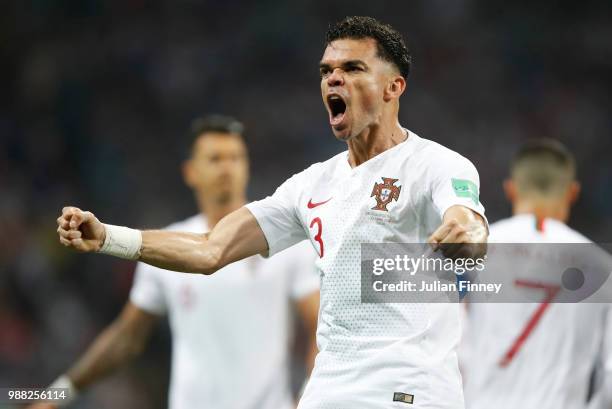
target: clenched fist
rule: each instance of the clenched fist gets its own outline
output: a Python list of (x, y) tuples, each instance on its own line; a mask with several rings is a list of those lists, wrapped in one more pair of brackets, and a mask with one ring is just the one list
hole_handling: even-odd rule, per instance
[(453, 206), (446, 213), (442, 224), (428, 239), (434, 250), (440, 250), (445, 257), (456, 259), (457, 258), (477, 258), (482, 257), (486, 254), (487, 246), (488, 229), (483, 218), (471, 210), (462, 206)]
[(105, 239), (105, 227), (91, 212), (85, 211), (75, 207), (64, 207), (62, 210), (62, 215), (57, 219), (59, 239), (64, 246), (69, 247), (82, 252), (95, 252), (100, 250)]

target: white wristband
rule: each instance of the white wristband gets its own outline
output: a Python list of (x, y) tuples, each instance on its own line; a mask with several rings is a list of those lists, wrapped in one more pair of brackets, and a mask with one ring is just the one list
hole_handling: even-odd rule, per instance
[(54, 388), (67, 389), (66, 393), (65, 398), (57, 401), (53, 401), (53, 404), (59, 407), (63, 407), (68, 405), (75, 400), (78, 395), (78, 391), (71, 380), (67, 375), (62, 375), (53, 382), (47, 389)]
[(99, 251), (101, 253), (131, 260), (135, 260), (139, 258), (142, 244), (142, 233), (138, 230), (127, 228), (127, 227), (104, 224), (106, 232), (105, 240)]

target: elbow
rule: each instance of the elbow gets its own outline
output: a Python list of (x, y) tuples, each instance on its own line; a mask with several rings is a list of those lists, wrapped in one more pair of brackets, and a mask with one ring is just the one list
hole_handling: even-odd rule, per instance
[(195, 266), (187, 271), (188, 273), (204, 275), (208, 276), (211, 275), (221, 268), (216, 261), (208, 260), (199, 264)]
[(194, 273), (208, 276), (213, 274), (214, 273), (219, 269), (217, 268), (211, 267), (207, 267), (205, 268), (200, 268), (196, 271), (194, 271)]
[(205, 275), (211, 275), (224, 266), (223, 260), (222, 253), (216, 246), (209, 245), (206, 252), (203, 256), (201, 261), (198, 265), (194, 270), (195, 273)]

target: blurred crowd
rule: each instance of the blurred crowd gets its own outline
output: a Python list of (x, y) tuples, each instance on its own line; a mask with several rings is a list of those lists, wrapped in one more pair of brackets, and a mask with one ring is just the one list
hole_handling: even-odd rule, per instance
[[(545, 136), (561, 139), (575, 153), (583, 191), (569, 224), (597, 242), (612, 242), (612, 120), (610, 99), (612, 60), (612, 6), (606, 0), (511, 2), (466, 0), (388, 1), (296, 1), (266, 0), (255, 2), (177, 0), (30, 0), (3, 3), (0, 30), (0, 387), (44, 386), (65, 370), (98, 332), (114, 318), (128, 296), (134, 266), (131, 262), (73, 254), (58, 244), (54, 224), (63, 205), (73, 204), (93, 211), (103, 221), (139, 227), (161, 227), (197, 212), (194, 200), (182, 182), (179, 170), (191, 118), (211, 111), (235, 116), (244, 122), (252, 160), (251, 199), (261, 199), (291, 175), (346, 148), (331, 133), (319, 90), (318, 66), (327, 24), (346, 15), (371, 15), (395, 26), (404, 34), (413, 53), (414, 67), (402, 102), (401, 123), (423, 137), (440, 142), (473, 160), (481, 176), (481, 198), (491, 222), (511, 213), (501, 188), (510, 157), (522, 140)], [(146, 354), (127, 370), (92, 389), (75, 407), (164, 408), (171, 336), (161, 329)]]

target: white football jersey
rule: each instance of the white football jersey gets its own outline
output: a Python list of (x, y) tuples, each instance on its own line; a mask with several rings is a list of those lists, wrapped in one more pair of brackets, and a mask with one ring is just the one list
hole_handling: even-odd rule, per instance
[[(536, 409), (575, 409), (587, 407), (587, 398), (591, 373), (602, 350), (610, 341), (606, 321), (610, 308), (609, 304), (517, 303), (473, 303), (468, 306), (466, 327), (460, 350), (461, 367), (464, 377), (466, 408), (471, 409), (511, 408)], [(534, 215), (522, 214), (491, 224), (489, 243), (590, 243), (588, 239), (559, 221), (546, 218), (538, 229)], [(529, 279), (528, 272), (516, 271), (512, 279)]]
[[(172, 356), (169, 401), (169, 409), (289, 409), (294, 407), (290, 386), (289, 367), (289, 355), (291, 300), (299, 299), (319, 289), (319, 278), (314, 265), (316, 255), (310, 246), (306, 244), (288, 250), (268, 259), (256, 256), (229, 265), (210, 276), (179, 274), (141, 263), (138, 264), (130, 298), (135, 305), (151, 313), (168, 316), (172, 334)], [(166, 230), (200, 233), (208, 231), (204, 217), (198, 215), (170, 226)]]
[[(406, 408), (463, 408), (462, 384), (455, 351), (460, 336), (458, 304), (361, 303), (361, 243), (425, 243), (430, 235), (441, 225), (444, 212), (453, 205), (463, 205), (485, 215), (478, 198), (479, 177), (475, 168), (467, 159), (440, 145), (409, 132), (408, 139), (354, 168), (349, 165), (347, 150), (324, 162), (315, 164), (289, 179), (270, 197), (247, 205), (258, 221), (268, 242), (269, 252), (273, 254), (301, 240), (308, 239), (319, 255), (317, 266), (321, 276), (321, 304), (317, 335), (319, 350), (314, 369), (299, 405), (300, 409)], [(394, 394), (401, 394), (404, 400), (412, 399), (413, 403), (394, 401)]]

